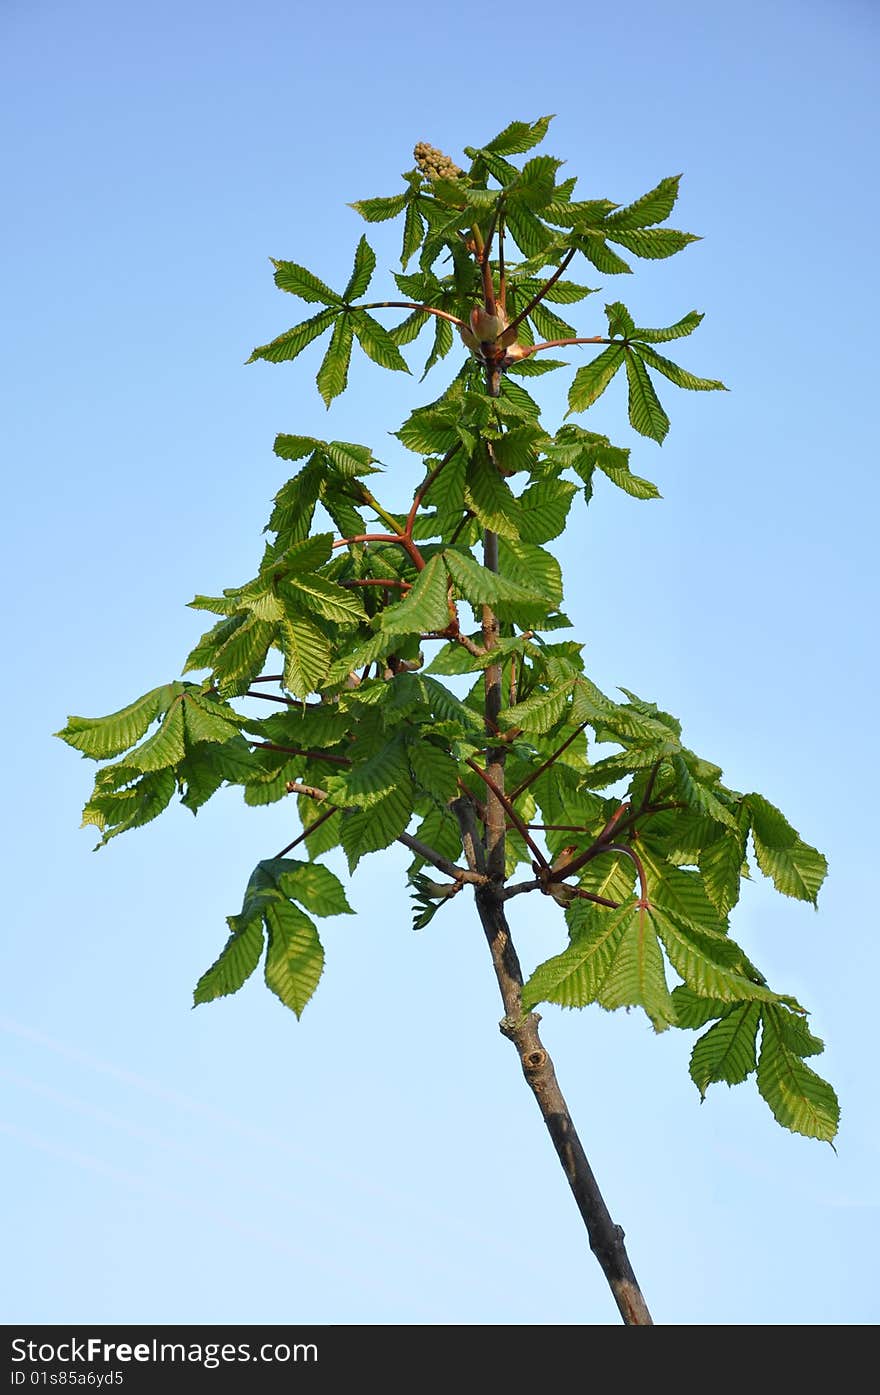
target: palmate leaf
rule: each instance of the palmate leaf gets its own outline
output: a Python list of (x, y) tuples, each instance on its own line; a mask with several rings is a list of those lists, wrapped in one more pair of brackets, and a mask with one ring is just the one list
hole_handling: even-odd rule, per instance
[(830, 1142), (835, 1138), (841, 1111), (833, 1088), (809, 1067), (786, 1040), (786, 1024), (790, 1017), (784, 1008), (764, 1008), (762, 1014), (763, 1023), (761, 1047), (757, 1071), (757, 1087), (779, 1123), (793, 1132)]
[(257, 966), (263, 946), (263, 925), (267, 933), (266, 983), (284, 1004), (300, 1016), (316, 987), (323, 968), (324, 954), (314, 923), (294, 901), (321, 915), (352, 913), (340, 882), (328, 869), (316, 864), (283, 858), (261, 861), (251, 874), (240, 915), (228, 917), (231, 936), (217, 960), (200, 979), (195, 991), (195, 1004), (237, 991)]
[(583, 914), (569, 949), (537, 968), (523, 988), (523, 1008), (528, 1011), (544, 1000), (571, 1007), (595, 1001), (609, 1010), (620, 1007), (642, 1006), (658, 1032), (675, 1022), (674, 1009), (666, 982), (661, 949), (648, 912), (636, 903), (628, 903), (615, 911), (601, 912), (593, 909)]

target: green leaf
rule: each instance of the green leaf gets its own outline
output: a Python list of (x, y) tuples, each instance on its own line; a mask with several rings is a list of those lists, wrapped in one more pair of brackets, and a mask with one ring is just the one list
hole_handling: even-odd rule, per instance
[(501, 155), (525, 153), (543, 140), (553, 116), (549, 115), (540, 118), (533, 123), (513, 121), (501, 132), (486, 144), (486, 149)]
[(676, 754), (671, 758), (676, 778), (676, 790), (680, 797), (688, 806), (735, 831), (739, 829), (736, 819), (723, 803), (703, 784), (693, 777), (683, 756)]
[(331, 405), (332, 400), (344, 391), (347, 383), (353, 336), (352, 317), (348, 314), (342, 314), (336, 321), (328, 348), (317, 375), (316, 382), (320, 393), (327, 407)]
[(327, 306), (340, 306), (341, 298), (316, 276), (298, 264), (272, 258), (272, 262), (275, 268), (275, 283), (279, 288), (295, 295), (306, 302), (321, 303)]
[(782, 1022), (787, 1015), (783, 1008), (764, 1009), (761, 1048), (757, 1071), (758, 1088), (778, 1122), (791, 1131), (829, 1142), (833, 1140), (837, 1132), (840, 1110), (836, 1095), (831, 1086), (807, 1066), (799, 1056), (787, 1046), (783, 1033)]
[[(194, 992), (194, 1006), (237, 992), (257, 967), (263, 948), (263, 933), (261, 917), (257, 913), (232, 933), (216, 961), (200, 978)], [(230, 917), (230, 924), (240, 918)]]
[(704, 1099), (708, 1086), (712, 1083), (723, 1081), (730, 1085), (741, 1083), (757, 1068), (756, 1044), (758, 1027), (761, 1019), (761, 1010), (757, 1002), (739, 1004), (731, 1009), (696, 1042), (692, 1052), (689, 1069), (691, 1077)]
[(635, 329), (635, 324), (627, 308), (620, 301), (605, 305), (605, 311), (609, 326), (609, 335), (627, 338), (633, 337)]
[(246, 687), (248, 682), (262, 670), (270, 644), (275, 632), (275, 626), (250, 614), (216, 653), (214, 664), (214, 674), (222, 689), (242, 684)]
[(281, 620), (280, 636), (285, 657), (284, 686), (295, 697), (305, 699), (309, 694), (317, 691), (328, 672), (331, 660), (331, 651), (329, 642), (319, 629), (303, 616)]
[(390, 333), (376, 320), (365, 312), (359, 311), (351, 314), (352, 324), (359, 343), (368, 357), (381, 366), (393, 370), (409, 373), (409, 368)]
[(777, 890), (787, 896), (807, 901), (816, 906), (818, 893), (827, 873), (827, 862), (824, 856), (814, 848), (803, 842), (778, 809), (758, 794), (746, 795), (745, 803), (749, 813), (756, 858), (761, 871), (772, 880)]
[(365, 616), (362, 601), (355, 593), (317, 575), (290, 575), (283, 584), (284, 593), (300, 600), (301, 604), (326, 619), (349, 623), (363, 620)]
[(550, 156), (542, 155), (533, 158), (525, 163), (518, 177), (507, 193), (507, 202), (508, 208), (512, 205), (524, 204), (534, 211), (542, 211), (551, 201), (555, 192), (555, 176), (562, 162)]
[(418, 784), (438, 801), (444, 803), (455, 797), (458, 791), (458, 764), (445, 750), (424, 740), (416, 740), (409, 743), (407, 749), (410, 766)]
[(632, 337), (639, 341), (648, 343), (665, 342), (690, 335), (701, 324), (704, 315), (695, 311), (691, 311), (675, 324), (665, 328), (635, 328)]
[(570, 240), (598, 270), (604, 274), (623, 274), (632, 272), (630, 266), (608, 246), (604, 232), (582, 226)]
[(479, 449), (468, 462), (466, 474), (467, 490), (464, 500), (484, 527), (507, 539), (517, 539), (520, 534), (520, 511), (518, 502), (485, 449)]
[(679, 985), (671, 992), (677, 1018), (677, 1025), (684, 1029), (699, 1029), (715, 1018), (720, 1018), (730, 1011), (729, 1004), (716, 1000), (706, 998), (696, 993), (686, 985)]
[(656, 485), (649, 481), (632, 473), (629, 464), (630, 450), (611, 446), (607, 438), (595, 436), (591, 442), (585, 446), (583, 459), (592, 466), (598, 467), (609, 480), (632, 497), (640, 499), (652, 499), (661, 497)]
[(434, 317), (434, 340), (432, 349), (426, 361), (422, 376), (423, 380), (434, 365), (448, 354), (452, 348), (455, 341), (452, 324), (446, 320)]
[(407, 203), (408, 193), (403, 193), (385, 198), (379, 197), (357, 201), (349, 205), (363, 217), (369, 223), (382, 222), (393, 218), (403, 211)]
[(401, 266), (405, 268), (412, 256), (416, 254), (421, 244), (425, 230), (425, 225), (415, 201), (410, 201), (407, 206), (403, 235), (401, 258)]
[(213, 743), (226, 744), (239, 730), (240, 720), (234, 712), (224, 704), (193, 692), (186, 694), (182, 700), (184, 710), (187, 748), (194, 743)]
[(337, 318), (339, 311), (334, 308), (321, 311), (309, 320), (293, 327), (265, 345), (255, 348), (246, 362), (250, 363), (260, 359), (275, 363), (293, 360), (315, 339), (321, 335)]
[(178, 699), (171, 707), (158, 730), (140, 746), (129, 753), (126, 758), (126, 765), (142, 772), (156, 771), (177, 765), (183, 758), (185, 753), (184, 720), (182, 701)]
[(479, 564), (472, 557), (449, 547), (442, 555), (447, 569), (461, 595), (474, 605), (492, 604), (508, 601), (543, 605), (544, 598), (538, 592), (521, 586)]
[(636, 431), (662, 444), (669, 428), (669, 420), (657, 397), (647, 372), (643, 364), (631, 348), (625, 355), (629, 390), (628, 410), (630, 423)]
[(285, 857), (263, 861), (260, 865), (275, 882), (283, 894), (290, 899), (300, 902), (305, 909), (323, 917), (354, 913), (348, 902), (342, 884), (333, 872), (322, 864)]
[(605, 220), (605, 225), (614, 229), (614, 237), (619, 230), (646, 228), (663, 221), (669, 216), (676, 201), (681, 175), (662, 179), (656, 187), (629, 205), (609, 213)]
[(707, 844), (699, 850), (698, 859), (705, 890), (721, 914), (725, 915), (735, 906), (739, 898), (742, 867), (745, 853), (744, 838), (738, 833), (726, 832), (722, 836)]
[(268, 934), (268, 944), (265, 968), (265, 982), (278, 998), (299, 1017), (315, 990), (323, 972), (324, 953), (315, 925), (307, 915), (296, 906), (287, 901), (272, 901), (266, 905), (265, 917)]
[(646, 259), (662, 259), (670, 257), (691, 243), (700, 239), (690, 234), (671, 229), (654, 228), (641, 230), (621, 230), (617, 226), (609, 234), (615, 242), (625, 247), (639, 257)]
[(145, 733), (152, 722), (166, 711), (171, 704), (184, 690), (184, 684), (174, 683), (157, 687), (119, 711), (100, 718), (69, 716), (67, 725), (55, 735), (85, 755), (98, 760), (113, 757), (135, 745)]
[(504, 709), (499, 718), (499, 722), (506, 727), (519, 727), (530, 733), (540, 734), (549, 731), (561, 720), (569, 705), (571, 683), (547, 690), (532, 693), (525, 701)]
[(698, 391), (728, 390), (721, 381), (699, 378), (646, 346), (642, 345), (638, 350), (639, 357), (646, 363), (678, 386), (686, 389)]
[(569, 392), (569, 412), (584, 411), (602, 394), (623, 363), (625, 355), (622, 345), (615, 344), (607, 347), (590, 363), (581, 367), (576, 373)]
[(509, 233), (526, 256), (532, 257), (547, 250), (554, 242), (554, 237), (542, 222), (525, 206), (521, 204), (507, 208), (506, 226)]
[(376, 265), (376, 256), (366, 239), (363, 235), (356, 249), (352, 273), (342, 297), (343, 301), (348, 304), (364, 295), (368, 287)]
[(441, 557), (436, 556), (430, 559), (403, 601), (386, 608), (382, 615), (381, 628), (388, 635), (419, 633), (445, 629), (450, 620), (447, 592), (447, 576)]
[(421, 408), (415, 410), (396, 434), (404, 446), (418, 454), (445, 454), (458, 440), (455, 424), (451, 417), (448, 409), (430, 408)]
[(730, 966), (731, 961), (735, 964), (742, 954), (737, 945), (721, 936), (712, 936), (681, 925), (655, 907), (650, 912), (652, 922), (676, 971), (693, 991), (700, 995), (729, 1003), (747, 1001), (775, 1002), (779, 997), (765, 986), (754, 982)]
[(560, 535), (564, 529), (572, 500), (577, 492), (577, 486), (569, 482), (551, 477), (547, 477), (529, 486), (518, 499), (519, 537), (527, 543), (543, 543)]

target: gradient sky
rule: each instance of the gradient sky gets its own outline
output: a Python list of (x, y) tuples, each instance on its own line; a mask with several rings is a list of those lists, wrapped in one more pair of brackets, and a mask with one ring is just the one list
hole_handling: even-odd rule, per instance
[[(659, 483), (664, 500), (642, 504), (600, 488), (561, 546), (569, 612), (593, 677), (607, 689), (621, 683), (681, 716), (688, 744), (722, 766), (733, 788), (761, 790), (831, 862), (818, 913), (754, 884), (733, 918), (735, 933), (773, 982), (806, 1002), (844, 1109), (837, 1151), (781, 1131), (750, 1084), (713, 1088), (703, 1106), (686, 1073), (692, 1033), (653, 1034), (642, 1014), (545, 1011), (545, 1041), (656, 1320), (668, 1323), (861, 1323), (877, 1321), (878, 1170), (874, 793), (876, 789), (876, 294), (878, 10), (867, 0), (595, 5), (432, 11), (386, 2), (363, 8), (167, 0), (136, 8), (97, 0), (3, 0), (0, 11), (6, 329), (0, 346), (6, 444), (4, 853), (7, 860), (2, 1045), (3, 1321), (47, 1322), (611, 1323), (617, 1315), (508, 1042), (482, 935), (464, 897), (413, 935), (401, 853), (382, 854), (356, 872), (350, 895), (359, 915), (323, 923), (328, 968), (300, 1023), (254, 978), (237, 997), (190, 1012), (192, 985), (218, 952), (253, 865), (292, 837), (290, 809), (246, 810), (233, 790), (193, 817), (179, 807), (93, 857), (94, 832), (77, 830), (93, 767), (50, 738), (70, 713), (104, 714), (173, 676), (204, 625), (187, 600), (252, 576), (271, 499), (286, 475), (270, 448), (277, 430), (368, 442), (388, 464), (391, 507), (412, 487), (413, 461), (385, 434), (445, 383), (386, 375), (362, 358), (329, 417), (314, 390), (315, 351), (289, 366), (241, 365), (251, 349), (295, 322), (296, 303), (273, 288), (268, 256), (299, 259), (333, 284), (345, 278), (362, 225), (347, 202), (396, 190), (418, 138), (457, 154), (516, 119), (558, 113), (545, 147), (580, 177), (579, 195), (630, 201), (668, 174), (685, 173), (673, 224), (705, 236), (678, 257), (611, 279), (581, 265), (576, 277), (604, 291), (576, 309), (585, 334), (603, 332), (602, 301), (623, 298), (643, 324), (667, 324), (695, 306), (708, 316), (678, 357), (697, 373), (726, 380), (730, 394), (663, 393), (673, 427), (662, 450), (631, 433), (617, 382), (587, 422), (634, 449), (633, 468)], [(562, 947), (552, 906), (516, 901), (513, 929), (528, 967)], [(380, 271), (394, 269), (395, 245), (375, 229)], [(545, 394), (552, 427), (568, 376)]]

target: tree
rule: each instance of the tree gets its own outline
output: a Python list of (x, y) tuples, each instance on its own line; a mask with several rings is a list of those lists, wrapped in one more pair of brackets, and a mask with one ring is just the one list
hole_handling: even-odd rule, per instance
[[(345, 389), (354, 342), (383, 369), (409, 372), (401, 349), (433, 327), (426, 374), (463, 341), (467, 356), (439, 398), (412, 412), (395, 436), (421, 463), (420, 481), (400, 512), (374, 493), (380, 465), (368, 445), (282, 433), (273, 448), (296, 469), (275, 497), (263, 556), (254, 579), (190, 604), (220, 617), (190, 652), (182, 671), (206, 677), (165, 683), (107, 718), (70, 717), (60, 737), (101, 764), (83, 819), (109, 840), (158, 816), (176, 795), (194, 813), (223, 786), (241, 786), (250, 807), (295, 796), (301, 831), (253, 871), (224, 948), (194, 989), (197, 1005), (238, 990), (265, 955), (265, 983), (299, 1017), (319, 984), (325, 957), (313, 918), (350, 912), (343, 885), (320, 858), (340, 846), (352, 871), (361, 859), (399, 841), (414, 854), (409, 873), (418, 929), (467, 888), (485, 933), (503, 1004), (502, 1032), (513, 1043), (625, 1323), (650, 1324), (648, 1308), (584, 1153), (538, 1029), (538, 1004), (641, 1008), (656, 1029), (700, 1030), (689, 1069), (702, 1096), (713, 1082), (741, 1083), (752, 1075), (779, 1124), (831, 1143), (839, 1120), (836, 1096), (805, 1060), (823, 1049), (797, 1000), (772, 988), (728, 932), (749, 857), (781, 893), (815, 904), (827, 864), (764, 796), (727, 787), (721, 769), (684, 746), (679, 720), (625, 689), (622, 702), (601, 692), (584, 670), (580, 645), (555, 635), (566, 627), (560, 566), (545, 545), (561, 534), (577, 495), (589, 505), (596, 471), (637, 500), (658, 497), (656, 486), (630, 470), (629, 451), (571, 420), (550, 434), (523, 380), (566, 367), (548, 351), (590, 344), (600, 349), (571, 379), (568, 417), (580, 417), (623, 371), (634, 431), (661, 444), (670, 426), (652, 376), (695, 391), (724, 390), (662, 355), (657, 346), (691, 335), (703, 317), (693, 310), (668, 327), (640, 328), (621, 301), (606, 304), (607, 332), (583, 337), (552, 307), (574, 305), (594, 292), (565, 276), (578, 255), (604, 276), (632, 270), (622, 254), (658, 260), (680, 252), (694, 237), (664, 226), (676, 201), (679, 178), (667, 178), (630, 205), (574, 197), (576, 179), (558, 180), (560, 160), (541, 154), (515, 164), (543, 141), (551, 118), (513, 123), (483, 147), (467, 149), (468, 171), (422, 141), (401, 193), (352, 205), (368, 223), (403, 218), (399, 300), (365, 301), (377, 258), (362, 236), (345, 290), (337, 293), (297, 262), (274, 262), (277, 287), (319, 309), (253, 353), (249, 361), (288, 362), (324, 334), (330, 337), (316, 380), (327, 407)], [(535, 892), (558, 903), (569, 942), (524, 980), (507, 919), (507, 902)], [(406, 311), (389, 330), (372, 312)]]

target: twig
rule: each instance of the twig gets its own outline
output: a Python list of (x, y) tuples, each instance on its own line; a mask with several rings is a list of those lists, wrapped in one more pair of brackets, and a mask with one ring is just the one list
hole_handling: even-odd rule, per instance
[(305, 840), (340, 809), (335, 806), (324, 812), (306, 828), (289, 844), (277, 854), (275, 858), (282, 858)]
[(531, 838), (527, 827), (509, 803), (508, 799), (493, 779), (472, 758), (466, 758), (466, 764), (478, 774), (495, 796), (534, 855), (540, 865), (550, 871), (550, 867), (540, 849)]

